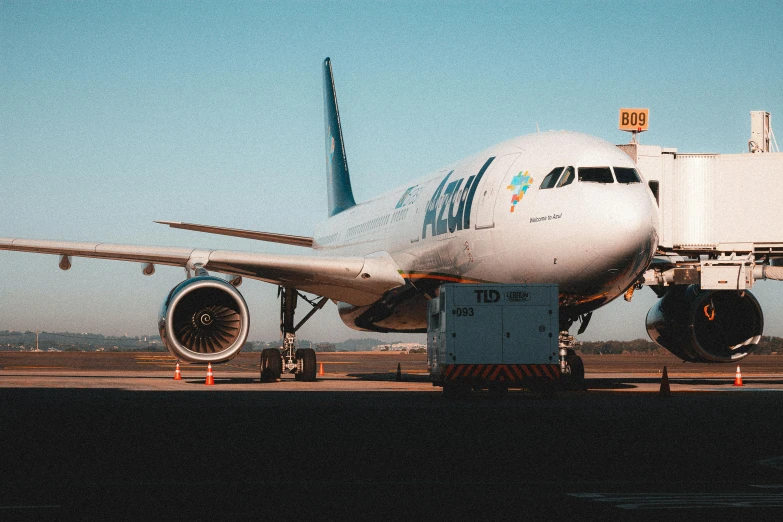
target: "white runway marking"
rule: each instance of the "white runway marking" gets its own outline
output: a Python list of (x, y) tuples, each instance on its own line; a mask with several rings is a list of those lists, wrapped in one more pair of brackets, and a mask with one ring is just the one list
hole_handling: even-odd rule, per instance
[(781, 457), (776, 457), (759, 461), (759, 464), (774, 468), (783, 470), (783, 456), (779, 456)]
[(656, 509), (694, 509), (717, 508), (758, 508), (783, 507), (783, 493), (611, 493), (607, 494), (597, 493), (581, 493), (569, 495), (582, 499), (615, 504), (617, 508), (627, 510)]
[(27, 506), (0, 506), (0, 510), (23, 510), (44, 509), (59, 509), (62, 507), (59, 505), (31, 505)]

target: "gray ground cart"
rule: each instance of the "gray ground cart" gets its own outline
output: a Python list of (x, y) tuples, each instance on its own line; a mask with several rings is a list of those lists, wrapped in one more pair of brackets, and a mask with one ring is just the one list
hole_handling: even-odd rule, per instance
[(553, 284), (518, 285), (466, 284), (445, 284), (440, 287), (440, 295), (428, 303), (428, 366), (433, 383), (447, 388), (456, 385), (478, 387), (539, 387), (558, 382), (560, 378), (558, 355), (558, 286)]

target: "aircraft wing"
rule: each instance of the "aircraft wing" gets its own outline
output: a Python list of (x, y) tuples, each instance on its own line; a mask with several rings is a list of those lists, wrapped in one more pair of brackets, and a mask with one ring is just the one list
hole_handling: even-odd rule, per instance
[[(0, 238), (0, 250), (27, 252), (73, 257), (84, 257), (185, 267), (192, 270), (195, 264), (202, 264), (205, 269), (227, 274), (243, 276), (279, 285), (293, 287), (303, 291), (359, 306), (371, 304), (387, 291), (404, 284), (396, 264), (387, 253), (383, 252), (363, 257), (336, 257), (274, 254), (236, 251), (96, 243), (6, 238)], [(67, 259), (65, 263), (61, 262), (61, 268), (67, 269), (70, 265)]]

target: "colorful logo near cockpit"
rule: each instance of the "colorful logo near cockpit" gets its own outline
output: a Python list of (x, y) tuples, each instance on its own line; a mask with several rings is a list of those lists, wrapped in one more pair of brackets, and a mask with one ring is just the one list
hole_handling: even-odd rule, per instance
[(510, 212), (514, 212), (516, 204), (523, 198), (527, 190), (533, 182), (533, 178), (528, 175), (528, 171), (523, 172), (525, 173), (520, 172), (512, 178), (511, 183), (507, 188), (512, 191)]

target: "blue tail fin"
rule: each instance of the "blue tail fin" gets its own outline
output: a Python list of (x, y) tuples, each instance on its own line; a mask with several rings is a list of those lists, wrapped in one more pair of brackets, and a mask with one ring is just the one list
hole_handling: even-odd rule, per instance
[(343, 141), (330, 58), (326, 58), (323, 65), (324, 69), (324, 106), (326, 149), (327, 183), (329, 212), (330, 217), (335, 215), (355, 205), (355, 201), (353, 196)]

